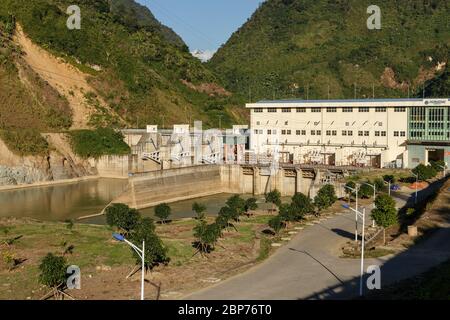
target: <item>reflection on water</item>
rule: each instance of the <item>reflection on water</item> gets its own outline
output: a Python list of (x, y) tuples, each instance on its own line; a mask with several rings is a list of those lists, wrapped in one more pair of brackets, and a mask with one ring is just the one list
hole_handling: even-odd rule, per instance
[[(127, 180), (99, 179), (64, 185), (58, 185), (0, 192), (0, 217), (27, 217), (43, 221), (64, 221), (70, 219), (74, 220), (80, 217), (100, 213), (104, 207), (123, 192), (127, 185)], [(206, 206), (207, 215), (215, 216), (224, 205), (231, 194), (219, 194), (211, 196), (171, 203), (172, 212), (171, 219), (191, 218), (196, 215), (192, 210), (193, 203), (198, 202)], [(82, 223), (97, 224), (105, 224), (107, 219), (103, 216), (83, 220)], [(270, 209), (271, 205), (265, 203), (264, 196), (256, 196), (259, 209)], [(139, 210), (144, 217), (154, 217), (154, 207)], [(283, 202), (288, 202), (289, 198), (282, 198)], [(252, 195), (242, 195), (243, 198), (248, 198)]]
[(124, 191), (127, 185), (127, 180), (109, 179), (97, 179), (69, 184), (4, 191), (0, 192), (0, 217), (27, 217), (44, 221), (63, 221), (69, 219), (75, 219), (79, 217), (99, 213), (110, 202)]

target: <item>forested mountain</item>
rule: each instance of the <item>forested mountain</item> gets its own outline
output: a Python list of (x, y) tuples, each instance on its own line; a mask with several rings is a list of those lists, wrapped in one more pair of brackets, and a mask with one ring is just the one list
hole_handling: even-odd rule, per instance
[(136, 29), (143, 28), (148, 28), (151, 30), (159, 30), (165, 39), (181, 47), (187, 46), (186, 45), (183, 40), (173, 30), (159, 22), (148, 8), (135, 2), (134, 0), (109, 0), (110, 10), (116, 20), (121, 22), (128, 26)]
[[(450, 2), (446, 0), (380, 0), (375, 2), (367, 0), (266, 0), (243, 27), (234, 33), (228, 42), (223, 45), (208, 64), (225, 81), (227, 89), (248, 96), (251, 100), (295, 97), (315, 99), (366, 97), (397, 97), (404, 97), (422, 94), (424, 82), (435, 78), (434, 87), (449, 76), (441, 76), (448, 66), (450, 39)], [(367, 25), (367, 8), (374, 3), (381, 8), (381, 30), (368, 30)], [(444, 92), (429, 89), (427, 94)]]
[[(192, 120), (203, 120), (208, 126), (218, 126), (220, 116), (223, 124), (229, 124), (242, 118), (242, 111), (233, 100), (233, 96), (221, 87), (215, 75), (197, 59), (192, 57), (183, 41), (172, 31), (158, 22), (149, 10), (130, 0), (80, 0), (75, 2), (81, 9), (81, 30), (70, 30), (66, 27), (67, 9), (74, 2), (69, 0), (0, 0), (0, 128), (35, 127), (42, 131), (67, 129), (76, 126), (83, 126), (83, 120), (75, 121), (75, 116), (87, 110), (93, 110), (85, 126), (94, 127), (108, 125), (142, 127), (151, 122), (168, 126), (174, 123), (186, 123)], [(86, 75), (87, 82), (80, 85), (73, 84), (81, 72)], [(58, 65), (52, 57), (57, 57), (77, 70)], [(49, 66), (37, 66), (42, 60), (39, 55), (48, 59)], [(67, 70), (68, 74), (59, 74), (54, 70)], [(46, 51), (35, 50), (35, 44)], [(32, 50), (37, 57), (33, 57), (27, 50)], [(63, 87), (67, 81), (71, 87)]]

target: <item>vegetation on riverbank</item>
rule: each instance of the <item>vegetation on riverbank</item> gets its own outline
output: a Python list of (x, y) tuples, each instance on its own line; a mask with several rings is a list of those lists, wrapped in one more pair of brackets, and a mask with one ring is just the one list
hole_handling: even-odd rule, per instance
[(49, 150), (49, 146), (47, 142), (41, 135), (38, 130), (28, 129), (23, 129), (16, 131), (4, 130), (0, 130), (0, 137), (9, 149), (14, 153), (20, 156), (40, 156), (48, 154)]
[(84, 158), (90, 158), (88, 157), (98, 158), (104, 155), (122, 155), (130, 153), (130, 148), (124, 141), (123, 134), (110, 128), (100, 128), (93, 130), (78, 130), (69, 132), (68, 135), (70, 137), (73, 150), (78, 155)]

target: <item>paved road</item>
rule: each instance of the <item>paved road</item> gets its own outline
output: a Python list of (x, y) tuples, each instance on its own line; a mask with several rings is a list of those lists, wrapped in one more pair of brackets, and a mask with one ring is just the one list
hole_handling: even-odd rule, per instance
[[(217, 285), (192, 294), (184, 299), (214, 300), (219, 299), (255, 300), (264, 299), (272, 300), (283, 299), (342, 299), (354, 297), (358, 294), (359, 278), (360, 269), (359, 260), (345, 259), (338, 258), (341, 246), (347, 241), (354, 238), (354, 214), (347, 213), (332, 218), (317, 225), (311, 226), (302, 231), (287, 245), (281, 248), (266, 261), (242, 274), (227, 280)], [(381, 267), (382, 279), (382, 286), (390, 283), (416, 275), (450, 258), (450, 222), (446, 227), (434, 233), (432, 237), (416, 246), (395, 256), (391, 256), (378, 259), (365, 259), (365, 265), (377, 265)]]

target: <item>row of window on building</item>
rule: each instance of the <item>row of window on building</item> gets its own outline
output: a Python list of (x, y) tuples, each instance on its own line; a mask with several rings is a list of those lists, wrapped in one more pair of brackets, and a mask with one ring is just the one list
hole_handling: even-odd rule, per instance
[[(394, 137), (406, 137), (406, 131), (394, 131), (393, 134)], [(374, 134), (377, 137), (387, 137), (387, 131), (375, 131)], [(336, 130), (326, 130), (326, 136), (338, 136), (338, 131)], [(353, 136), (354, 131), (350, 130), (342, 130), (341, 132), (342, 136)], [(295, 134), (298, 136), (307, 136), (307, 130), (295, 130)], [(323, 131), (319, 130), (311, 130), (309, 135), (316, 136), (321, 136)], [(292, 135), (293, 130), (283, 129), (281, 131), (281, 135)], [(358, 131), (358, 136), (370, 136), (370, 131)], [(277, 135), (277, 130), (267, 129), (267, 135)], [(263, 134), (263, 129), (255, 129), (253, 134)]]
[[(364, 107), (360, 107), (356, 108), (350, 107), (341, 107), (343, 108), (329, 107), (324, 108), (316, 107), (310, 108), (295, 108), (296, 113), (306, 113), (308, 109), (313, 113), (319, 113), (323, 111), (321, 110), (326, 110), (326, 112), (331, 113), (336, 113), (340, 108), (345, 113), (349, 113), (354, 112), (354, 109), (356, 109), (360, 112), (367, 113), (374, 108)], [(281, 109), (282, 113), (289, 113), (293, 112), (294, 108), (266, 108), (268, 113), (277, 113), (279, 109)], [(387, 112), (387, 107), (375, 107), (375, 112)], [(395, 107), (393, 112), (406, 112), (406, 107)], [(254, 113), (264, 113), (264, 108), (254, 108)]]

